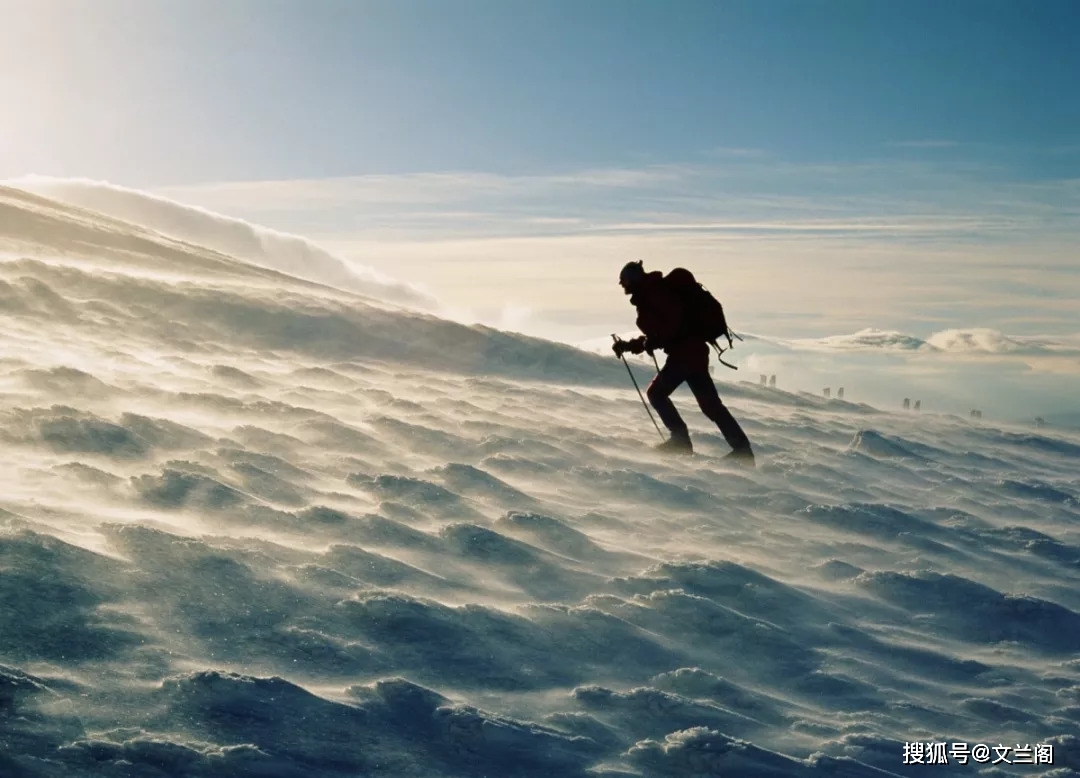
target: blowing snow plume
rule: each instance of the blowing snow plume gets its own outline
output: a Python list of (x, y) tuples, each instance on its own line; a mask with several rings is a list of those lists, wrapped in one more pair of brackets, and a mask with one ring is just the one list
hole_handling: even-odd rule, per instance
[[(1079, 436), (936, 416), (909, 417), (732, 382), (723, 391), (756, 443), (758, 469), (731, 468), (722, 438), (693, 413), (694, 458), (660, 458), (648, 447), (651, 428), (619, 362), (544, 342), (380, 305), (27, 193), (0, 187), (0, 772), (4, 778), (356, 778), (629, 778), (876, 778), (924, 775), (1075, 778), (1080, 759), (1080, 533)], [(960, 745), (991, 760), (1005, 746), (1010, 763), (928, 763), (914, 744)]]
[(276, 231), (241, 220), (139, 191), (98, 181), (31, 176), (7, 182), (11, 186), (86, 208), (148, 228), (178, 240), (203, 246), (258, 265), (309, 280), (392, 302), (434, 311), (440, 307), (434, 297), (412, 285), (389, 278), (370, 268), (350, 264), (328, 252), (306, 238)]
[(478, 326), (469, 327), (406, 308), (382, 305), (346, 292), (337, 292), (200, 247), (202, 243), (181, 243), (112, 218), (15, 189), (0, 189), (0, 252), (15, 257), (6, 264), (12, 281), (0, 288), (0, 304), (10, 312), (25, 314), (16, 327), (47, 317), (95, 333), (104, 345), (121, 330), (155, 344), (203, 352), (241, 348), (257, 353), (289, 352), (324, 359), (421, 363), (432, 369), (510, 378), (555, 376), (586, 383), (615, 383), (618, 375), (599, 369), (603, 359), (570, 347)]

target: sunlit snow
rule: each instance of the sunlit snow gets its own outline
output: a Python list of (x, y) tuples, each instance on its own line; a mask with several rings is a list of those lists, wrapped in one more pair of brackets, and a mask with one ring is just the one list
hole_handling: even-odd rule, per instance
[[(757, 469), (725, 466), (726, 444), (681, 391), (675, 398), (690, 424), (698, 455), (665, 460), (649, 450), (658, 439), (622, 366), (613, 357), (495, 330), (454, 324), (377, 295), (378, 285), (333, 288), (198, 245), (198, 222), (181, 239), (11, 188), (0, 188), (0, 483), (0, 776), (684, 776), (1077, 775), (1080, 760), (1080, 436), (1062, 429), (1007, 426), (958, 416), (885, 412), (868, 405), (758, 385), (757, 375), (717, 371), (722, 393), (756, 446)], [(909, 744), (987, 745), (987, 760), (931, 766)], [(1007, 348), (988, 336), (955, 336), (929, 348)], [(1009, 764), (1029, 746), (1043, 764)]]

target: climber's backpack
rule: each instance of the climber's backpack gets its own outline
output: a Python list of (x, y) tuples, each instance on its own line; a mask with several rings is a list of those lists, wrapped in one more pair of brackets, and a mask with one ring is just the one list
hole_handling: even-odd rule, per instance
[[(733, 338), (741, 338), (729, 328), (722, 304), (703, 286), (694, 277), (690, 271), (682, 268), (675, 268), (665, 276), (665, 280), (683, 304), (684, 317), (683, 334), (692, 337), (699, 337), (709, 343), (721, 354), (725, 349), (720, 347), (717, 341), (721, 338), (727, 338), (728, 348), (733, 347)], [(721, 359), (722, 363), (734, 369), (738, 369)]]

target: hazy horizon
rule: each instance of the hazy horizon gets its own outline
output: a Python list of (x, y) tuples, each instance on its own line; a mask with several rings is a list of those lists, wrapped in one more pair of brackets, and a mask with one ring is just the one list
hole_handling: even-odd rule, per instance
[[(1074, 387), (1080, 355), (1080, 333), (1005, 333), (985, 327), (948, 326), (947, 320), (921, 335), (915, 326), (906, 331), (869, 326), (812, 337), (806, 332), (796, 338), (743, 328), (739, 303), (723, 293), (724, 287), (710, 284), (727, 304), (728, 316), (745, 337), (727, 357), (741, 369), (735, 373), (719, 367), (718, 380), (755, 382), (759, 374), (778, 375), (782, 388), (815, 394), (844, 387), (849, 399), (887, 409), (899, 408), (903, 397), (920, 401), (924, 412), (966, 415), (974, 408), (1006, 422), (1032, 424), (1040, 416), (1052, 423), (1074, 427), (1079, 424)], [(508, 307), (492, 315), (465, 306), (460, 298), (448, 303), (438, 285), (406, 283), (390, 274), (339, 256), (313, 241), (148, 193), (90, 181), (27, 177), (7, 182), (19, 188), (58, 198), (168, 235), (292, 275), (420, 309), (463, 324), (480, 323), (609, 354), (610, 332), (633, 335), (633, 313), (622, 294), (608, 294), (606, 304), (592, 306), (594, 315), (569, 328), (529, 310)]]

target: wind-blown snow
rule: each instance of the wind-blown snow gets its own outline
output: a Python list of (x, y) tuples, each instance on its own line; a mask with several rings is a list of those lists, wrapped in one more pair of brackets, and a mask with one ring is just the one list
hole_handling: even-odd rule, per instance
[(371, 268), (348, 263), (303, 237), (292, 235), (143, 192), (107, 183), (81, 179), (66, 179), (32, 176), (8, 182), (19, 188), (83, 207), (152, 229), (173, 238), (213, 249), (258, 265), (310, 280), (427, 310), (436, 310), (439, 304), (431, 295), (411, 285), (391, 279)]
[[(692, 459), (660, 459), (649, 450), (651, 428), (622, 366), (610, 358), (484, 328), (469, 328), (299, 280), (112, 219), (9, 189), (0, 189), (0, 441), (0, 774), (16, 776), (687, 776), (1078, 775), (1080, 715), (1080, 438), (1067, 432), (997, 426), (944, 415), (900, 416), (862, 405), (728, 381), (720, 388), (760, 452), (756, 471), (724, 465), (725, 442), (680, 393), (700, 453)], [(1053, 746), (1053, 765), (904, 765), (904, 743), (910, 741)]]

